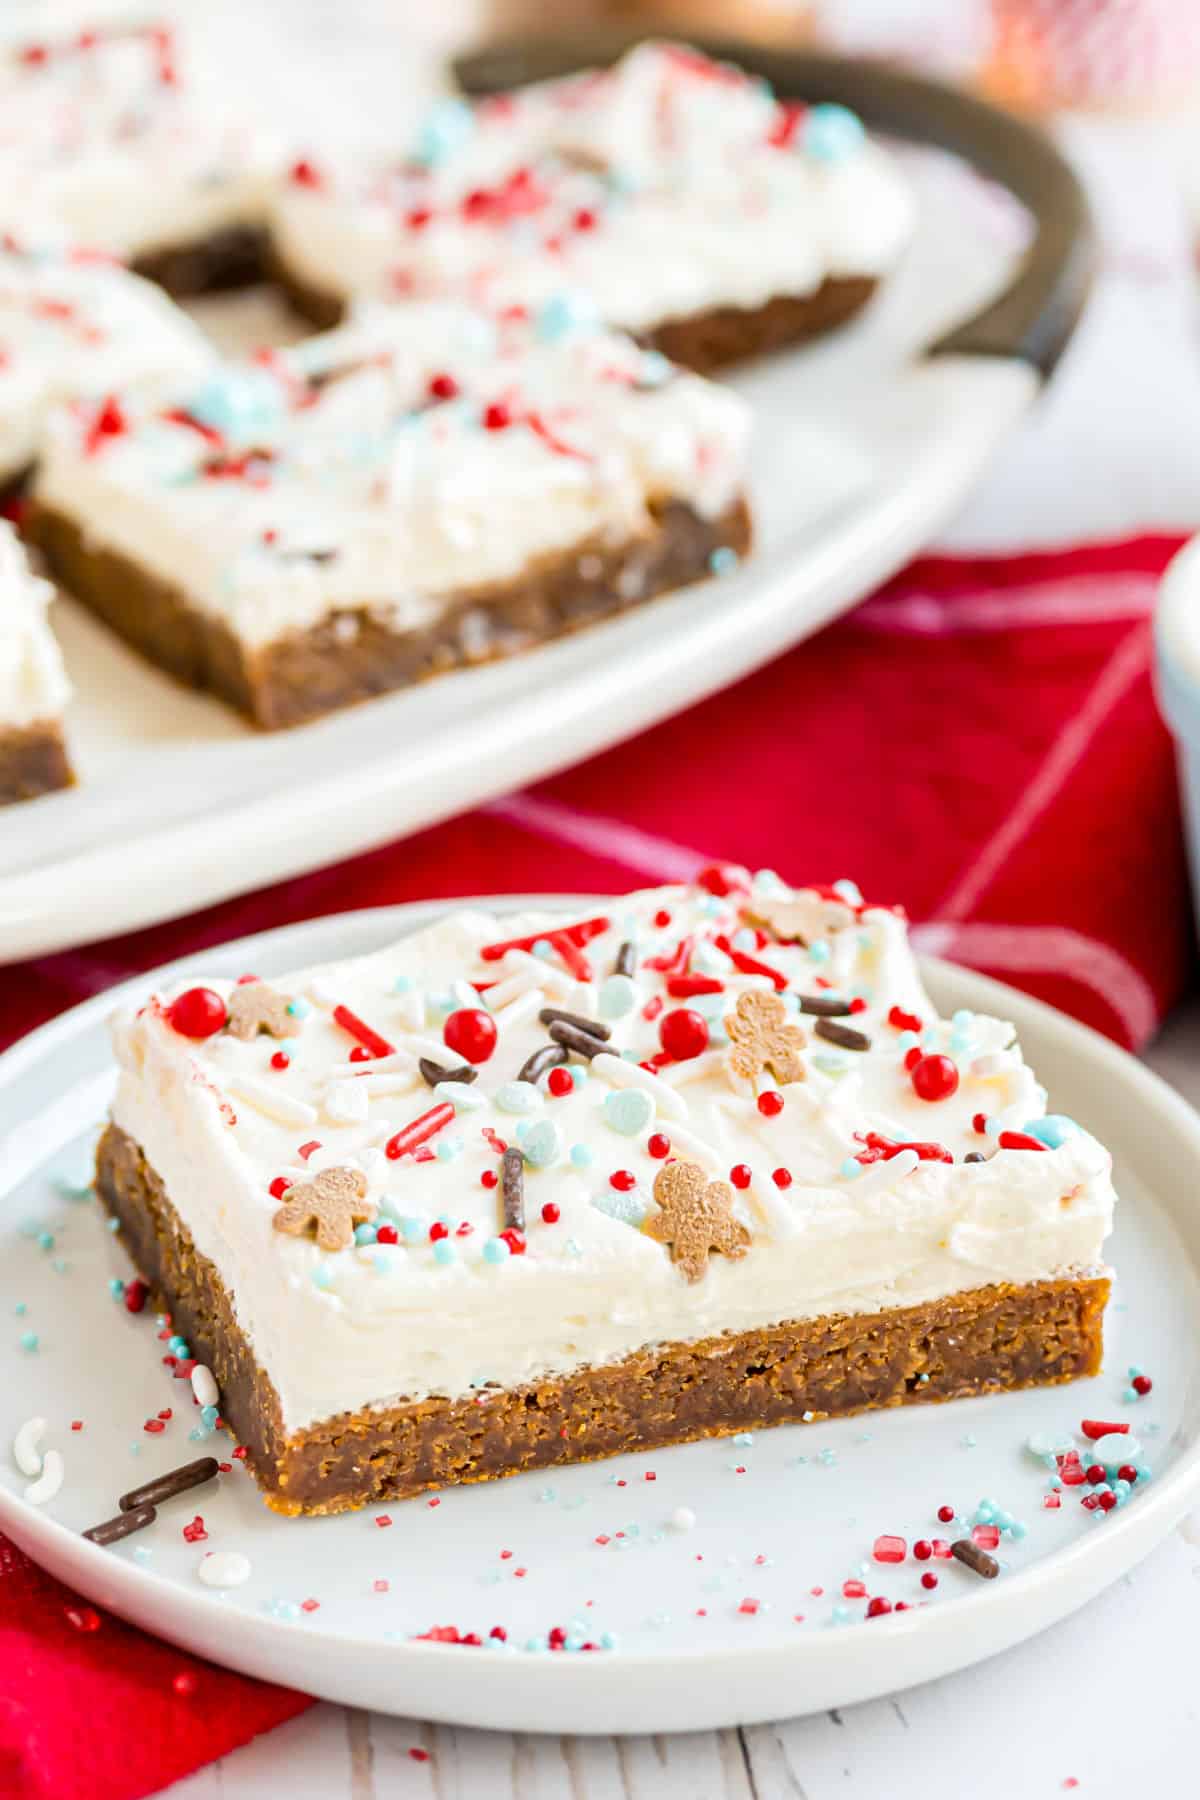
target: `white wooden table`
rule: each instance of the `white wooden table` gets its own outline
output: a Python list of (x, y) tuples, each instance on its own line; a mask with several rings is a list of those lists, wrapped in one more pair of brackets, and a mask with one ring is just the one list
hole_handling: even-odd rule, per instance
[[(1200, 1519), (1197, 1512), (1140, 1568), (1086, 1610), (1029, 1644), (952, 1678), (853, 1709), (744, 1730), (619, 1740), (523, 1736), (455, 1729), (324, 1705), (172, 1788), (174, 1800), (371, 1800), (393, 1796), (464, 1800), (748, 1800), (1041, 1800), (1077, 1790), (1083, 1800), (1196, 1792), (1200, 1713), (1194, 1643), (1200, 1596)], [(949, 536), (955, 548), (1002, 548), (1118, 534), (1156, 525), (1200, 526), (1200, 343), (1196, 337), (1193, 226), (1183, 199), (1182, 160), (1173, 131), (1134, 124), (1071, 126), (1072, 144), (1092, 176), (1106, 242), (1106, 269), (1092, 313), (1044, 408), (1001, 457), (988, 484)], [(1200, 1001), (1174, 1019), (1148, 1060), (1200, 1105)], [(295, 23), (344, 34), (347, 11), (380, 21), (384, 0), (348, 0), (347, 8), (300, 0)], [(436, 10), (444, 28), (453, 4)]]

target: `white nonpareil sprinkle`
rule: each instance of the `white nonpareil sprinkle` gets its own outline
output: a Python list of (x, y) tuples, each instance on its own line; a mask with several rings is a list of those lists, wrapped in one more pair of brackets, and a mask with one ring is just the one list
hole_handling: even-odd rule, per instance
[(248, 1580), (252, 1572), (250, 1559), (237, 1551), (211, 1552), (202, 1557), (197, 1567), (197, 1576), (202, 1583), (213, 1588), (226, 1589), (240, 1586)]
[(205, 1365), (198, 1363), (192, 1371), (191, 1384), (195, 1398), (202, 1407), (218, 1405), (219, 1400), (219, 1387), (211, 1370)]
[(288, 1094), (279, 1088), (270, 1087), (241, 1073), (229, 1080), (229, 1090), (242, 1100), (267, 1116), (285, 1124), (306, 1125), (315, 1123), (318, 1115), (315, 1107)]
[(681, 1506), (675, 1509), (671, 1515), (668, 1522), (671, 1529), (677, 1532), (688, 1532), (694, 1527), (697, 1521), (695, 1512), (690, 1508)]
[(591, 1071), (617, 1088), (640, 1088), (652, 1096), (662, 1117), (675, 1121), (688, 1117), (688, 1108), (683, 1098), (652, 1072), (607, 1051), (592, 1058)]
[(24, 1497), (29, 1504), (40, 1505), (47, 1503), (56, 1496), (62, 1486), (65, 1470), (61, 1453), (51, 1449), (44, 1454), (40, 1476), (26, 1487)]
[(28, 1477), (35, 1477), (41, 1474), (43, 1466), (43, 1458), (38, 1446), (47, 1429), (45, 1418), (34, 1417), (27, 1420), (18, 1428), (13, 1441), (13, 1457), (20, 1472)]

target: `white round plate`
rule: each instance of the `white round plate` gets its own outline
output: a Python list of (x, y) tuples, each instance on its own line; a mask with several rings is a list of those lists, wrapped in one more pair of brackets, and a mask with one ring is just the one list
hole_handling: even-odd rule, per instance
[[(1200, 1122), (1165, 1085), (1107, 1042), (1029, 999), (965, 971), (932, 963), (926, 970), (942, 1012), (963, 1006), (1011, 1017), (1059, 1108), (1097, 1127), (1115, 1151), (1121, 1203), (1112, 1254), (1120, 1275), (1108, 1320), (1106, 1373), (1073, 1386), (756, 1434), (454, 1490), (363, 1513), (322, 1520), (283, 1520), (267, 1512), (242, 1468), (162, 1506), (154, 1526), (113, 1549), (97, 1549), (78, 1533), (114, 1512), (121, 1491), (209, 1450), (228, 1456), (228, 1438), (189, 1441), (198, 1417), (185, 1384), (169, 1379), (149, 1312), (133, 1318), (108, 1293), (109, 1277), (130, 1272), (92, 1200), (77, 1197), (112, 1083), (105, 1019), (115, 999), (147, 990), (164, 972), (103, 995), (46, 1026), (0, 1058), (0, 1248), (5, 1274), (0, 1351), (0, 1529), (82, 1596), (186, 1648), (233, 1667), (346, 1703), (471, 1726), (564, 1732), (666, 1732), (760, 1721), (851, 1703), (953, 1671), (1022, 1640), (1081, 1605), (1143, 1557), (1194, 1503), (1200, 1484), (1200, 1215), (1192, 1202), (1200, 1160)], [(1128, 1420), (1154, 1476), (1119, 1512), (1091, 1515), (1068, 1488), (1057, 1511), (1043, 1506), (1049, 1474), (1025, 1446), (1030, 1433), (1071, 1434), (1085, 1416)], [(369, 951), (435, 917), (442, 903), (323, 918), (204, 953), (209, 972), (278, 974), (309, 962)], [(986, 1584), (949, 1559), (882, 1565), (871, 1558), (879, 1533), (914, 1539), (961, 1535), (935, 1518), (942, 1502), (968, 1517), (985, 1495), (1026, 1525), (1024, 1538), (1001, 1541), (1002, 1576)], [(64, 1486), (50, 1505), (33, 1508), (6, 1450), (19, 1423), (40, 1413), (67, 1466)], [(218, 1595), (196, 1578), (203, 1553), (242, 1551), (253, 1565), (246, 1585)], [(412, 1637), (447, 1624), (485, 1635), (499, 1624), (516, 1650), (451, 1648)], [(527, 1654), (555, 1625), (611, 1645), (591, 1653)], [(847, 1579), (911, 1609), (865, 1620), (865, 1598), (842, 1595)], [(1153, 1395), (1134, 1404), (1122, 1397), (1132, 1363), (1153, 1376)], [(189, 1544), (181, 1533), (200, 1513), (208, 1540)], [(159, 1436), (143, 1427), (167, 1406), (173, 1415)], [(696, 1515), (684, 1532), (669, 1523), (679, 1507)], [(547, 903), (510, 896), (497, 909)]]

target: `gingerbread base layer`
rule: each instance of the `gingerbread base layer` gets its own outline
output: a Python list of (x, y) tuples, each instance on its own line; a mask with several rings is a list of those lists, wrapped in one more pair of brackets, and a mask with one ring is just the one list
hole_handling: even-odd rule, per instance
[(595, 541), (538, 561), (514, 584), (462, 592), (448, 599), (436, 625), (398, 635), (367, 609), (342, 609), (307, 631), (292, 633), (259, 649), (246, 648), (222, 622), (191, 606), (183, 593), (124, 556), (89, 541), (84, 528), (68, 517), (32, 503), (24, 534), (44, 551), (58, 580), (145, 657), (187, 685), (212, 692), (264, 729), (286, 728), (453, 669), (499, 659), (617, 614), (645, 601), (709, 577), (713, 551), (728, 547), (741, 558), (751, 545), (749, 508), (741, 500), (717, 519), (705, 519), (679, 501), (656, 505), (647, 535), (616, 547)]
[[(635, 334), (646, 347), (656, 349), (681, 366), (704, 375), (818, 337), (845, 323), (865, 306), (879, 285), (875, 277), (831, 277), (810, 295), (776, 297), (755, 308), (719, 307), (683, 318), (665, 321), (652, 329)], [(315, 287), (292, 272), (277, 255), (270, 259), (270, 274), (299, 314), (323, 330), (341, 323), (351, 306), (348, 297)]]
[(245, 224), (229, 226), (203, 239), (162, 247), (135, 258), (131, 265), (134, 271), (164, 289), (171, 297), (181, 299), (248, 286), (263, 279), (267, 265), (267, 234), (262, 226)]
[(219, 1272), (197, 1249), (136, 1143), (111, 1126), (98, 1147), (97, 1187), (136, 1262), (194, 1351), (212, 1368), (221, 1389), (221, 1411), (242, 1444), (268, 1505), (279, 1512), (325, 1514), (407, 1497), (425, 1490), (774, 1425), (845, 1415), (871, 1408), (949, 1399), (1063, 1382), (1099, 1372), (1109, 1282), (1101, 1277), (986, 1287), (920, 1306), (861, 1316), (834, 1316), (646, 1350), (615, 1364), (580, 1371), (515, 1390), (486, 1390), (460, 1400), (426, 1399), (336, 1418), (289, 1436), (284, 1429), (278, 1395), (240, 1328)]
[(31, 799), (72, 785), (74, 779), (60, 727), (56, 721), (41, 721), (28, 726), (15, 727), (0, 725), (0, 806)]

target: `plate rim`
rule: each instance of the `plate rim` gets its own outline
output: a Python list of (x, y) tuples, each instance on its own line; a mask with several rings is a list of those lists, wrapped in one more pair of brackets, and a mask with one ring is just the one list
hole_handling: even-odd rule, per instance
[[(1103, 1534), (1087, 1533), (1006, 1579), (996, 1590), (945, 1598), (933, 1609), (911, 1609), (872, 1621), (871, 1646), (892, 1646), (915, 1640), (957, 1639), (962, 1653), (949, 1664), (955, 1671), (1012, 1645), (1068, 1615), (1156, 1546), (1200, 1495), (1200, 1436), (1132, 1507), (1106, 1519)], [(268, 942), (284, 956), (292, 942), (345, 923), (366, 938), (402, 935), (453, 908), (476, 905), (501, 913), (612, 902), (613, 896), (553, 893), (450, 897), (323, 914), (205, 947), (128, 978), (52, 1018), (0, 1053), (0, 1092), (66, 1039), (90, 1032), (117, 1005), (218, 955), (258, 951)], [(107, 1551), (31, 1506), (19, 1494), (0, 1486), (0, 1529), (40, 1564), (43, 1548), (54, 1570), (89, 1598), (141, 1628), (139, 1597), (147, 1594), (180, 1612), (181, 1632), (156, 1625), (151, 1634), (192, 1650), (191, 1615), (213, 1628), (231, 1616), (219, 1598)], [(1027, 994), (972, 969), (923, 955), (922, 972), (981, 1008), (1059, 1035), (1065, 1055), (1102, 1063), (1128, 1085), (1133, 1099), (1170, 1118), (1200, 1153), (1200, 1115), (1165, 1080), (1101, 1034)], [(739, 1678), (778, 1660), (802, 1676), (806, 1661), (818, 1656), (836, 1673), (858, 1661), (860, 1633), (834, 1632), (756, 1645), (621, 1650), (614, 1659), (623, 1673), (666, 1676), (675, 1670), (715, 1664)], [(321, 1627), (318, 1634), (303, 1633), (299, 1643), (329, 1649), (331, 1662), (366, 1654), (393, 1674), (400, 1703), (407, 1673), (428, 1671), (427, 1654), (451, 1647), (422, 1639), (381, 1639), (338, 1627)], [(206, 1648), (192, 1652), (264, 1680), (287, 1681), (278, 1669), (297, 1640), (297, 1626), (269, 1615), (237, 1614), (238, 1632), (228, 1660)], [(595, 1658), (539, 1658), (538, 1668), (554, 1667), (557, 1686), (595, 1687)], [(991, 1614), (1008, 1615), (1010, 1626), (981, 1646), (971, 1628), (985, 1601)], [(1033, 1598), (1050, 1597), (1052, 1610), (1032, 1631), (1011, 1623)], [(525, 1658), (488, 1660), (491, 1683), (503, 1668), (528, 1669)], [(657, 1729), (644, 1725), (574, 1727), (582, 1733)], [(452, 1721), (464, 1713), (451, 1704), (441, 1716)], [(901, 1669), (893, 1688), (908, 1686)]]

